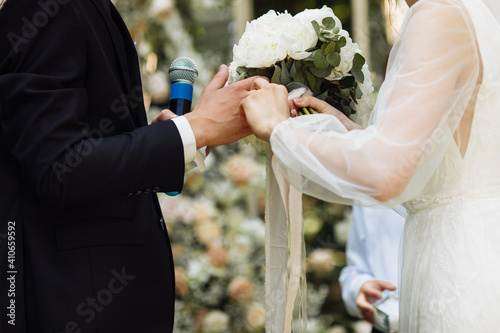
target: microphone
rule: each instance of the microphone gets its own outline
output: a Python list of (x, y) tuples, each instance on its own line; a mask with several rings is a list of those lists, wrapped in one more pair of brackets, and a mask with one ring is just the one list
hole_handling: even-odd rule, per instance
[(172, 83), (169, 101), (169, 109), (174, 113), (180, 116), (191, 111), (191, 107), (193, 94), (193, 85), (198, 76), (197, 66), (194, 61), (187, 57), (179, 57), (172, 62), (169, 71), (169, 76)]

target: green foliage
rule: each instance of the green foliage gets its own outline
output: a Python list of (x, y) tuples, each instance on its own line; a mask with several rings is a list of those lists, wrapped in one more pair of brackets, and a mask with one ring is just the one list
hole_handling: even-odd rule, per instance
[[(342, 62), (341, 51), (347, 44), (347, 38), (339, 34), (340, 30), (331, 16), (322, 20), (321, 24), (316, 21), (311, 22), (318, 37), (318, 42), (316, 46), (307, 50), (310, 54), (305, 59), (299, 60), (288, 58), (265, 69), (250, 69), (242, 67), (238, 68), (239, 80), (256, 75), (262, 75), (270, 78), (272, 83), (287, 85), (293, 82), (305, 84), (312, 92), (314, 96), (328, 102), (348, 116), (357, 112), (357, 100), (364, 96), (358, 84), (364, 83), (364, 75), (361, 69), (365, 63), (364, 57), (358, 53), (354, 55), (352, 68), (349, 75), (339, 80), (330, 80), (326, 79)], [(311, 110), (301, 110), (299, 114), (310, 114)]]

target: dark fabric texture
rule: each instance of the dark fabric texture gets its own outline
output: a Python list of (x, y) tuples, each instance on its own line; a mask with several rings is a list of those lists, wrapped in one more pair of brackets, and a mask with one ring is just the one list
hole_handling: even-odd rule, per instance
[(171, 332), (173, 323), (174, 275), (170, 245), (155, 192), (182, 191), (184, 171), (184, 156), (181, 138), (175, 125), (170, 121), (148, 126), (144, 107), (138, 62), (135, 46), (120, 16), (109, 0), (7, 0), (0, 10), (0, 277), (0, 306), (9, 316), (0, 311), (0, 332)]

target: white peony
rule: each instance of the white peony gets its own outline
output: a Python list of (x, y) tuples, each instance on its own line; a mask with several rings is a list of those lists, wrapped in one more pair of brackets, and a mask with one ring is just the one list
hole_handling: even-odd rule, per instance
[(360, 83), (360, 88), (363, 94), (362, 98), (365, 102), (369, 102), (371, 99), (371, 94), (373, 93), (374, 87), (373, 89), (373, 84), (371, 78), (371, 74), (368, 68), (368, 65), (365, 63), (362, 68), (362, 71), (364, 75), (364, 81), (361, 85)]
[(233, 83), (237, 81), (238, 77), (239, 76), (237, 72), (238, 64), (234, 61), (232, 61), (228, 67), (229, 73), (228, 83)]
[(248, 68), (257, 68), (268, 67), (284, 59), (287, 55), (287, 50), (284, 44), (281, 43), (280, 36), (285, 32), (281, 29), (284, 25), (288, 25), (289, 21), (293, 21), (293, 17), (287, 13), (278, 15), (275, 11), (271, 10), (269, 12), (257, 19), (247, 23), (245, 31), (238, 44), (233, 47), (233, 54), (235, 63), (239, 66), (244, 66)]
[(336, 27), (342, 29), (342, 25), (340, 20), (334, 14), (332, 9), (325, 5), (320, 9), (307, 9), (295, 15), (294, 17), (303, 23), (310, 26), (312, 21), (317, 21), (320, 25), (323, 19), (327, 17), (332, 17), (336, 23)]
[(289, 56), (294, 59), (299, 60), (306, 58), (310, 53), (304, 51), (315, 46), (317, 42), (318, 38), (310, 22), (304, 22), (291, 16), (289, 13), (277, 13), (272, 10), (252, 22), (247, 23), (245, 31), (238, 44), (233, 47), (234, 63), (231, 67), (232, 73), (236, 72), (234, 66), (244, 66), (248, 68), (258, 68), (269, 67)]
[(307, 24), (295, 18), (293, 20), (289, 20), (282, 27), (282, 33), (280, 36), (280, 43), (286, 48), (288, 56), (296, 60), (301, 60), (307, 58), (310, 54), (310, 52), (304, 52), (308, 49), (316, 46), (318, 39), (316, 32), (311, 24)]

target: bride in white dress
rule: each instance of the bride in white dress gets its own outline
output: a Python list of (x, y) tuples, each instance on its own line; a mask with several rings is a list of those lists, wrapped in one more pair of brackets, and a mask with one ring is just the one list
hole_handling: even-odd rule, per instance
[(404, 203), (408, 213), (405, 230), (400, 298), (400, 332), (500, 332), (500, 50), (500, 0), (407, 0), (410, 8), (398, 40), (391, 51), (385, 82), (381, 89), (369, 124), (364, 130), (323, 102), (310, 97), (294, 101), (298, 107), (309, 105), (326, 114), (290, 118), (285, 89), (260, 79), (254, 82), (254, 89), (242, 103), (249, 124), (259, 138), (269, 141), (284, 176), (294, 173), (302, 175), (301, 181), (293, 184), (303, 192), (325, 200), (355, 204), (368, 201), (389, 206)]

